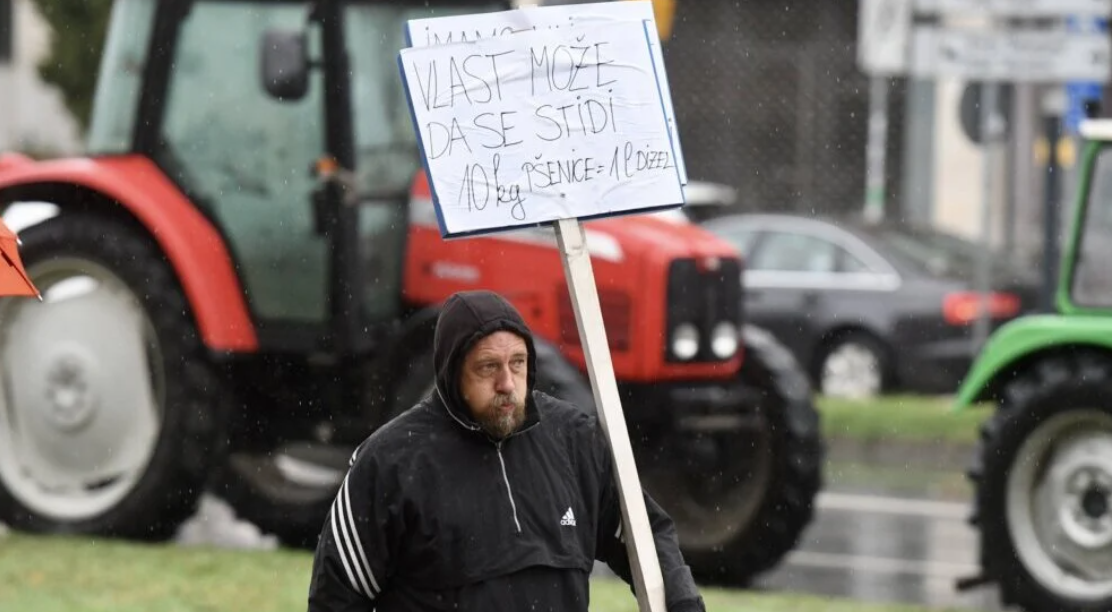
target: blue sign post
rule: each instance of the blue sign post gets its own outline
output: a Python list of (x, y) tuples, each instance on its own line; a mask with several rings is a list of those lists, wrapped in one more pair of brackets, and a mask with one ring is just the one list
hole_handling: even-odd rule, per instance
[[(1063, 118), (1063, 129), (1068, 136), (1077, 136), (1080, 124), (1086, 117), (1085, 106), (1086, 102), (1101, 102), (1103, 94), (1103, 87), (1101, 83), (1093, 81), (1072, 81), (1065, 84), (1066, 108)], [(1098, 32), (1108, 34), (1108, 19), (1092, 17), (1071, 17), (1066, 20), (1067, 29), (1072, 32), (1085, 33)]]

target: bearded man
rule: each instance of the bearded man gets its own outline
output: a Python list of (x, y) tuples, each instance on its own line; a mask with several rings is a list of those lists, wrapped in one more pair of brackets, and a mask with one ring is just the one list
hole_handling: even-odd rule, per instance
[[(309, 612), (400, 611), (511, 612), (587, 612), (591, 574), (596, 559), (606, 563), (633, 588), (630, 564), (622, 537), (622, 514), (609, 445), (596, 417), (577, 407), (535, 390), (536, 357), (533, 336), (518, 311), (502, 297), (486, 290), (453, 294), (445, 303), (434, 335), (435, 390), (426, 398), (373, 433), (357, 450), (322, 530), (314, 560), (308, 602)], [(672, 521), (648, 495), (644, 495), (664, 579), (668, 612), (705, 612), (704, 604), (678, 547)]]

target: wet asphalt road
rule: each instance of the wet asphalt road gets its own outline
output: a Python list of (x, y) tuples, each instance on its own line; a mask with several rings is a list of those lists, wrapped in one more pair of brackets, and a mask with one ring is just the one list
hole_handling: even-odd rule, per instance
[[(887, 487), (877, 471), (866, 468), (850, 483), (839, 477), (837, 469), (827, 470), (832, 477), (818, 501), (815, 520), (804, 534), (801, 544), (775, 569), (761, 578), (754, 587), (762, 591), (806, 593), (823, 596), (847, 597), (874, 602), (912, 603), (928, 606), (993, 611), (1002, 610), (991, 587), (960, 593), (954, 587), (955, 580), (975, 574), (976, 535), (965, 521), (969, 511), (966, 493), (959, 487), (938, 485), (939, 478), (954, 478), (898, 472), (897, 482), (915, 482), (914, 487)], [(178, 539), (182, 544), (208, 544), (252, 548), (275, 548), (276, 542), (250, 525), (236, 520), (230, 509), (218, 499), (206, 498), (198, 515), (183, 527)], [(612, 575), (604, 566), (598, 565), (600, 575)]]
[(893, 497), (870, 493), (828, 491), (820, 496), (815, 522), (804, 535), (803, 542), (779, 567), (759, 581), (758, 588), (771, 591), (790, 591), (846, 597), (875, 602), (913, 603), (936, 607), (957, 607), (978, 610), (1002, 610), (993, 589), (987, 587), (960, 593), (954, 587), (956, 580), (976, 574), (976, 536), (967, 523), (968, 507), (967, 503), (908, 497)]

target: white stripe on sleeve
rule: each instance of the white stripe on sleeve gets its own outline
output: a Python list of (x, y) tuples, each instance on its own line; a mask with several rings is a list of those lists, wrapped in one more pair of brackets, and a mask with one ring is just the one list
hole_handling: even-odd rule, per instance
[(365, 596), (369, 596), (356, 581), (351, 569), (343, 543), (341, 539), (341, 533), (337, 524), (337, 511), (338, 499), (333, 502), (331, 513), (330, 513), (332, 533), (337, 545), (339, 556), (352, 587), (357, 592)]
[(347, 479), (345, 478), (343, 489), (344, 507), (343, 509), (348, 519), (353, 536), (354, 543), (359, 554), (359, 559), (366, 576), (370, 579), (371, 585), (375, 594), (382, 592), (376, 581), (367, 558), (363, 549), (361, 540), (356, 532), (356, 525), (351, 507), (349, 491), (347, 487)]
[(354, 523), (351, 519), (349, 507), (349, 500), (347, 490), (348, 481), (346, 476), (332, 507), (331, 517), (333, 532), (337, 542), (337, 549), (353, 589), (372, 599), (374, 595), (367, 583), (365, 557), (362, 566), (358, 564), (359, 560), (355, 558), (355, 547), (352, 542), (359, 543)]

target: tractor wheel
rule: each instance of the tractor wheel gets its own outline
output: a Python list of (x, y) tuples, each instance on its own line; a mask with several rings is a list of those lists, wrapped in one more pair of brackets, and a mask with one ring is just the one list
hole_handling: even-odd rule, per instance
[(1002, 601), (1032, 612), (1104, 612), (1112, 609), (1112, 367), (1112, 361), (1102, 355), (1082, 352), (1045, 359), (1022, 373), (1007, 385), (999, 408), (983, 428), (976, 463), (969, 475), (975, 487), (975, 525), (980, 530), (981, 558), (985, 576), (998, 582)]
[[(240, 519), (253, 523), (263, 532), (275, 535), (285, 547), (315, 549), (323, 523), (349, 464), (355, 446), (335, 446), (305, 443), (287, 446), (265, 457), (233, 454), (219, 477), (216, 493), (232, 506)], [(594, 409), (592, 395), (586, 379), (549, 344), (538, 341), (538, 389), (579, 404), (589, 411)], [(432, 392), (435, 378), (431, 348), (411, 355), (395, 393), (394, 409), (387, 415), (387, 421), (408, 409)]]
[[(749, 585), (756, 576), (774, 567), (794, 547), (813, 517), (813, 504), (822, 483), (823, 448), (818, 414), (812, 402), (811, 387), (805, 372), (787, 350), (765, 331), (747, 325), (743, 337), (745, 362), (740, 375), (746, 404), (742, 413), (746, 423), (741, 429), (712, 434), (682, 433), (697, 436), (694, 451), (704, 445), (706, 457), (690, 450), (682, 462), (665, 453), (659, 461), (644, 460), (646, 487), (672, 517), (684, 555), (696, 579), (702, 584), (741, 587)], [(677, 446), (677, 438), (671, 437), (670, 446)], [(692, 474), (704, 474), (706, 478), (692, 478)]]
[(29, 273), (45, 299), (4, 298), (0, 302), (0, 521), (29, 532), (77, 533), (138, 539), (172, 538), (178, 526), (194, 513), (209, 474), (221, 459), (228, 407), (191, 318), (189, 305), (155, 244), (127, 224), (91, 213), (61, 214), (21, 232), (21, 253)]

